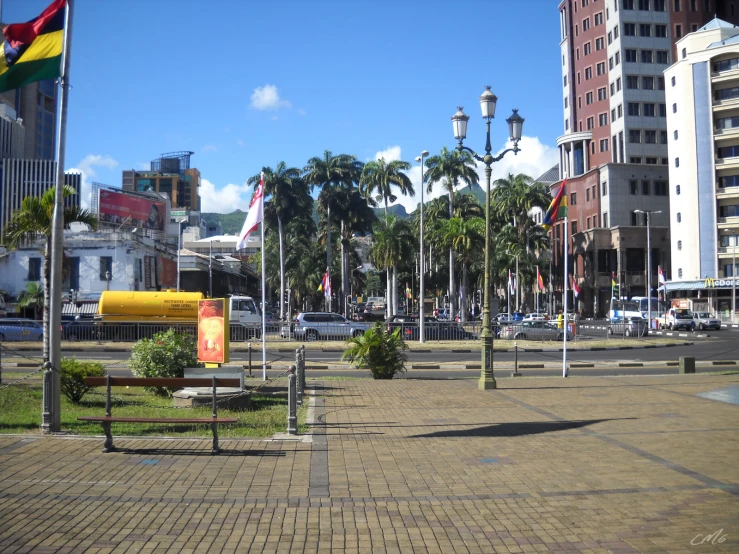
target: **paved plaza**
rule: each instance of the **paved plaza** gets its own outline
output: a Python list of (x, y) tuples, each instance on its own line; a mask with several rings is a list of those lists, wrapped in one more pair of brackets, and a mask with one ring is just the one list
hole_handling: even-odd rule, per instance
[(0, 552), (362, 552), (385, 553), (430, 552), (666, 552), (739, 552), (739, 375), (684, 375), (667, 377), (502, 378), (496, 391), (478, 391), (474, 380), (309, 380), (313, 435), (294, 440), (223, 440), (224, 455), (210, 456), (208, 439), (115, 439), (122, 452), (101, 455), (101, 438), (0, 436)]

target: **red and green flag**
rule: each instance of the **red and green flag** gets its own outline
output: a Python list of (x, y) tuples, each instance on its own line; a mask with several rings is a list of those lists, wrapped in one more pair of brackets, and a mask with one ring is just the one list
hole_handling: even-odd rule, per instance
[(39, 16), (25, 23), (10, 24), (3, 28), (4, 41), (0, 55), (0, 92), (15, 89), (36, 81), (60, 77), (64, 38), (65, 9), (68, 0), (54, 0)]

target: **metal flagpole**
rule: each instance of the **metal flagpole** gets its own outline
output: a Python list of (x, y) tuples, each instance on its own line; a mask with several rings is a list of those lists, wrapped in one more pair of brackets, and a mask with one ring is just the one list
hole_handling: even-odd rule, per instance
[(537, 275), (535, 287), (536, 295), (536, 307), (537, 317), (539, 313), (540, 312), (539, 307), (539, 275), (540, 275), (539, 271), (539, 267), (537, 264)]
[[(261, 225), (261, 276), (262, 298), (262, 358), (263, 380), (267, 380), (266, 369), (266, 288), (265, 251), (265, 223), (263, 218)], [(263, 196), (261, 201), (263, 204)]]
[(45, 376), (45, 382), (50, 381), (50, 391), (45, 385), (42, 418), (42, 431), (47, 432), (60, 432), (61, 416), (60, 418), (61, 402), (60, 398), (61, 386), (60, 370), (61, 366), (61, 318), (63, 231), (63, 194), (67, 120), (71, 43), (73, 15), (73, 0), (68, 0), (65, 18), (64, 45), (64, 53), (59, 84), (60, 94), (60, 113), (57, 139), (55, 204), (52, 218), (51, 241), (51, 259), (51, 275), (49, 305), (48, 334), (45, 339), (49, 341), (49, 359), (52, 375)]
[(567, 362), (567, 351), (568, 311), (567, 302), (568, 280), (568, 239), (567, 235), (568, 229), (568, 219), (566, 216), (564, 219), (564, 268), (563, 295), (563, 319), (564, 323), (563, 362), (563, 377), (568, 377)]

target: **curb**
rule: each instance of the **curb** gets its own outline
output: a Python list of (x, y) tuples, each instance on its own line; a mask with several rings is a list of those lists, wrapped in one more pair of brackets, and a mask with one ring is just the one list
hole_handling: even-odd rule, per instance
[[(664, 348), (678, 346), (688, 346), (694, 344), (689, 341), (685, 341), (685, 342), (673, 344), (635, 346), (609, 347), (578, 348), (568, 349), (568, 352), (608, 351), (627, 350), (634, 350), (652, 348)], [(518, 348), (518, 352), (534, 352), (538, 353), (547, 352), (563, 352), (564, 348), (532, 349)], [(500, 350), (499, 352), (506, 352), (511, 353), (515, 352), (515, 349)]]

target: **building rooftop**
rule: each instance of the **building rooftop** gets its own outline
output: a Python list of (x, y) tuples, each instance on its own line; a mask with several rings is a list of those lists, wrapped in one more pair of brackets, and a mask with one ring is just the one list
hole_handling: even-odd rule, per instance
[(739, 27), (737, 34), (722, 41), (719, 41), (709, 44), (706, 49), (716, 48), (732, 44), (739, 43)]
[(559, 164), (555, 164), (555, 165), (540, 176), (534, 181), (547, 185), (554, 183), (560, 180), (559, 177)]
[(702, 27), (698, 29), (698, 31), (711, 30), (723, 28), (735, 28), (736, 26), (717, 17), (714, 17), (714, 19), (710, 21)]

